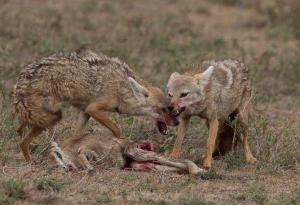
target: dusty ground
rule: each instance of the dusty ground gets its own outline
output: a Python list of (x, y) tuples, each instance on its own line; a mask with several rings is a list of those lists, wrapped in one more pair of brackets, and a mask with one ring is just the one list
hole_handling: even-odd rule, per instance
[[(174, 1), (98, 1), (94, 0), (82, 1), (14, 1), (0, 1), (0, 169), (0, 204), (98, 204), (102, 203), (121, 204), (300, 204), (299, 150), (300, 144), (300, 67), (300, 13), (298, 0), (288, 0), (244, 1), (240, 0)], [(49, 141), (54, 137), (58, 142), (72, 134), (76, 112), (66, 107), (64, 120), (54, 128), (55, 134), (51, 137), (47, 131), (32, 145), (34, 161), (30, 166), (20, 157), (17, 143), (20, 139), (15, 132), (15, 122), (12, 118), (10, 108), (11, 92), (17, 75), (23, 65), (37, 58), (62, 50), (71, 50), (82, 46), (100, 50), (110, 56), (117, 56), (125, 61), (144, 78), (165, 89), (167, 79), (173, 71), (183, 71), (188, 65), (206, 59), (217, 59), (232, 58), (242, 60), (249, 66), (255, 92), (255, 109), (250, 126), (250, 140), (255, 156), (261, 161), (255, 166), (246, 165), (242, 155), (233, 156), (229, 155), (220, 160), (214, 161), (214, 168), (210, 173), (195, 177), (183, 175), (162, 173), (139, 173), (119, 170), (115, 167), (107, 169), (98, 166), (95, 175), (88, 175), (84, 171), (77, 173), (66, 173), (48, 164), (47, 157)], [(128, 137), (134, 139), (150, 138), (159, 143), (161, 151), (170, 152), (177, 131), (173, 128), (167, 137), (159, 135), (149, 122), (145, 119), (112, 115)], [(201, 155), (204, 151), (207, 132), (204, 122), (195, 118), (192, 122), (184, 143), (184, 156), (201, 164)], [(91, 120), (90, 127), (100, 126)]]

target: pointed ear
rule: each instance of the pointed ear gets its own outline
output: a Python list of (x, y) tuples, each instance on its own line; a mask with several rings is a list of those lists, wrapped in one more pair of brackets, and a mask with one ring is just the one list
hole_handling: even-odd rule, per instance
[(213, 72), (214, 68), (215, 67), (211, 66), (209, 67), (202, 73), (195, 75), (195, 77), (199, 85), (204, 86), (208, 84)]
[(180, 75), (178, 72), (173, 72), (175, 73), (172, 73), (168, 81), (168, 86), (170, 82), (174, 80), (174, 79)]
[(170, 77), (169, 80), (173, 80), (175, 78), (180, 75), (178, 72), (173, 72)]
[(144, 87), (140, 84), (134, 79), (132, 77), (128, 77), (128, 80), (132, 89), (134, 93), (137, 97), (142, 95), (146, 97), (148, 97), (148, 94)]

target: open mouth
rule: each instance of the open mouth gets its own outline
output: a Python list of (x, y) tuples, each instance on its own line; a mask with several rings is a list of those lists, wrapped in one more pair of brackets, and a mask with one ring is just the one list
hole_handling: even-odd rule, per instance
[(172, 112), (173, 117), (177, 117), (187, 108), (183, 107), (178, 108), (180, 109), (174, 109)]
[(162, 121), (157, 121), (157, 127), (160, 132), (161, 133), (165, 135), (169, 134), (168, 133), (168, 129), (166, 123)]

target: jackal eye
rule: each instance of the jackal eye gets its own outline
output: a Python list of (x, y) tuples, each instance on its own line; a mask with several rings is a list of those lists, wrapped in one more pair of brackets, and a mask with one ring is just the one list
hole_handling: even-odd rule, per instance
[(182, 98), (186, 97), (189, 93), (187, 92), (183, 93), (181, 93), (180, 98)]
[(174, 96), (172, 94), (168, 93), (168, 96), (172, 98)]

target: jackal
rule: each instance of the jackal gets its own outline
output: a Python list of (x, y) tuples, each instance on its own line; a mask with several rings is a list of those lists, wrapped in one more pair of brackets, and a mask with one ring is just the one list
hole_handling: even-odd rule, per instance
[[(234, 60), (225, 60), (223, 61), (204, 61), (189, 72), (182, 74), (176, 72), (171, 75), (168, 82), (168, 93), (170, 100), (169, 111), (181, 118), (180, 124), (178, 130), (178, 135), (171, 154), (173, 158), (179, 157), (181, 150), (181, 145), (191, 116), (195, 115), (205, 119), (209, 128), (209, 135), (207, 143), (207, 148), (203, 164), (205, 168), (210, 169), (213, 152), (218, 152), (217, 148), (225, 149), (225, 152), (229, 150), (231, 145), (234, 146), (234, 136), (242, 143), (245, 153), (246, 161), (250, 163), (257, 162), (256, 158), (252, 154), (248, 142), (248, 136), (247, 127), (251, 103), (251, 86), (248, 74), (248, 70), (244, 64)], [(240, 128), (235, 134), (235, 130), (227, 124), (228, 118), (231, 122), (235, 119)], [(215, 146), (216, 140), (221, 146)]]
[(112, 58), (102, 54), (98, 54), (86, 49), (80, 49), (74, 52), (55, 54), (49, 57), (45, 57), (35, 62), (24, 67), (21, 71), (14, 88), (13, 99), (13, 110), (18, 119), (20, 124), (17, 131), (21, 137), (23, 128), (27, 126), (30, 130), (21, 141), (20, 146), (23, 154), (26, 160), (30, 161), (29, 145), (33, 138), (38, 135), (44, 130), (55, 125), (62, 117), (61, 107), (62, 103), (67, 103), (79, 109), (80, 113), (78, 121), (78, 130), (82, 130), (90, 117), (90, 116), (111, 130), (115, 137), (120, 137), (121, 133), (117, 125), (109, 119), (105, 111), (117, 112), (121, 114), (138, 115), (147, 115), (152, 117), (156, 122), (160, 132), (166, 135), (167, 129), (165, 118), (166, 114), (164, 111), (167, 104), (167, 99), (160, 89), (143, 80), (134, 73), (126, 63), (121, 61), (117, 58)]
[(135, 142), (125, 139), (112, 138), (112, 133), (102, 129), (100, 132), (89, 131), (67, 139), (63, 142), (61, 148), (56, 142), (52, 142), (50, 156), (58, 165), (67, 171), (72, 170), (76, 170), (82, 168), (90, 171), (94, 170), (94, 164), (100, 164), (105, 167), (106, 166), (111, 167), (116, 165), (123, 169), (128, 169), (138, 171), (149, 171), (153, 170), (160, 171), (168, 171), (193, 174), (194, 175), (205, 171), (197, 166), (196, 164), (189, 160), (171, 160), (157, 153), (154, 144), (149, 141), (143, 141)]

